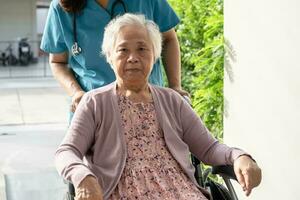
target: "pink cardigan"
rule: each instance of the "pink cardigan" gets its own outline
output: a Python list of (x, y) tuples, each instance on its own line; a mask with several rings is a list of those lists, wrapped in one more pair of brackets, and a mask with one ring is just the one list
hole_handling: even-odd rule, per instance
[[(125, 165), (126, 157), (126, 146), (121, 126), (120, 113), (118, 109), (116, 87), (115, 82), (103, 87), (90, 91), (84, 96), (79, 105), (74, 116), (68, 132), (56, 152), (55, 159), (57, 169), (62, 176), (73, 183), (77, 187), (82, 180), (88, 175), (95, 176), (102, 187), (104, 194), (104, 199), (110, 198), (109, 197), (118, 183)], [(220, 143), (212, 137), (197, 115), (183, 98), (173, 90), (150, 85), (150, 89), (152, 94), (159, 124), (163, 131), (165, 140), (169, 150), (174, 157), (191, 180), (197, 185), (194, 175), (194, 168), (189, 159), (189, 153), (192, 152), (198, 159), (207, 164), (216, 165), (233, 164), (234, 159), (246, 152), (236, 148), (232, 148)]]

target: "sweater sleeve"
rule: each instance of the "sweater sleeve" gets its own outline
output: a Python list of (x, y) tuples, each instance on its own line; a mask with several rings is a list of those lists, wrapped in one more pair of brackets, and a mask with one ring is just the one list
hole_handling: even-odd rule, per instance
[(180, 113), (182, 125), (183, 133), (183, 138), (184, 142), (188, 145), (191, 152), (200, 160), (206, 164), (217, 166), (215, 165), (228, 165), (228, 164), (232, 165), (235, 159), (241, 155), (247, 154), (243, 150), (236, 148), (229, 147), (225, 144), (221, 144), (218, 140), (215, 139), (204, 125), (202, 121), (193, 110), (190, 105), (186, 102), (182, 100), (180, 108)]
[(98, 179), (91, 171), (88, 166), (84, 164), (83, 159), (87, 152), (92, 147), (94, 140), (94, 134), (96, 126), (95, 117), (94, 113), (95, 107), (94, 103), (91, 97), (85, 94), (80, 102), (76, 111), (73, 118), (68, 131), (63, 141), (57, 150), (55, 156), (55, 161), (56, 167), (61, 176), (65, 179), (72, 182), (76, 188), (80, 183), (86, 176), (91, 175)]

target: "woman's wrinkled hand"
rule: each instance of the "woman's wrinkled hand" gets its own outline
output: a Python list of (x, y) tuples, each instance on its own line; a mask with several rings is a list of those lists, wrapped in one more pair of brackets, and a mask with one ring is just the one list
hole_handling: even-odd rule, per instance
[(253, 161), (250, 157), (246, 155), (243, 155), (239, 157), (234, 161), (234, 171), (238, 181), (243, 189), (247, 197), (248, 196), (249, 196), (253, 188), (259, 185), (261, 181), (262, 177), (262, 173), (260, 168), (259, 167), (256, 162)]
[(76, 91), (72, 97), (71, 107), (70, 108), (71, 112), (72, 112), (74, 113), (82, 97), (85, 93), (84, 91), (80, 90), (81, 91)]
[(92, 176), (86, 176), (88, 177), (84, 178), (77, 188), (75, 190), (76, 194), (75, 195), (75, 200), (103, 200), (103, 193), (101, 187), (96, 179)]

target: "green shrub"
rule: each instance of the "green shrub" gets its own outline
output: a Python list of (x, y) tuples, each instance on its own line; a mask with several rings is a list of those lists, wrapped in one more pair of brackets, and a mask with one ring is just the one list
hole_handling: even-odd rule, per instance
[(182, 58), (182, 83), (184, 88), (189, 91), (192, 96), (192, 100), (194, 108), (213, 135), (222, 141), (223, 135), (223, 80), (224, 74), (223, 70), (224, 62), (224, 48), (223, 25), (223, 1), (217, 0), (169, 0), (169, 2), (179, 16), (180, 16), (181, 22), (176, 28), (177, 34), (180, 42)]

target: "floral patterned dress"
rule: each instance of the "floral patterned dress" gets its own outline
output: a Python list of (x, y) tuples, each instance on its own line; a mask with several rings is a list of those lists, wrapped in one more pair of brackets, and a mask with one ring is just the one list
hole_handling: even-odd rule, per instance
[(127, 146), (127, 158), (124, 170), (120, 180), (114, 191), (109, 199), (114, 200), (126, 199), (131, 200), (149, 200), (147, 199), (156, 200), (205, 200), (207, 199), (186, 175), (169, 151), (166, 145), (162, 131), (159, 126), (153, 102), (147, 103), (135, 103), (129, 100), (127, 97), (120, 95), (119, 98), (118, 103), (121, 115), (121, 119)]

